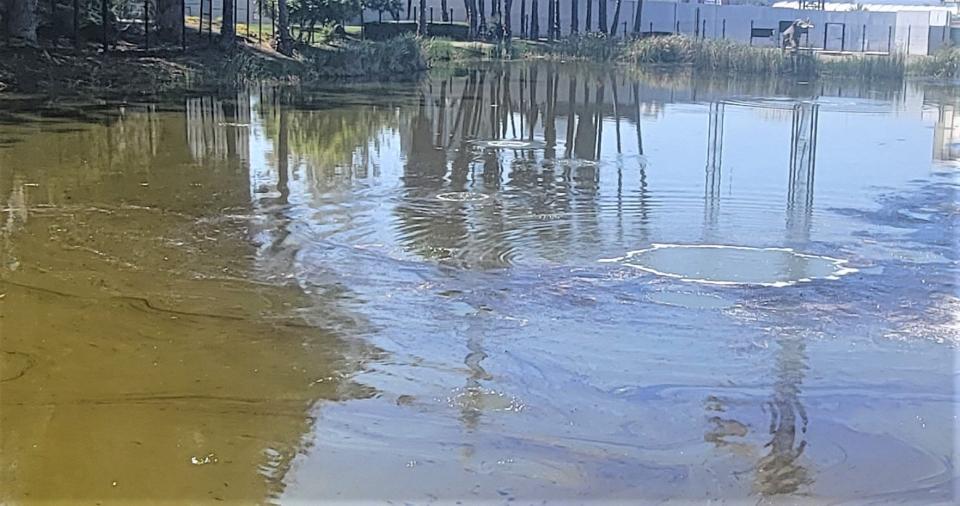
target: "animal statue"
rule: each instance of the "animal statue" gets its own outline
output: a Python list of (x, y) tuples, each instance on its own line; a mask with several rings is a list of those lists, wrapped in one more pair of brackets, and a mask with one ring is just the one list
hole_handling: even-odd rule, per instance
[(814, 27), (813, 23), (811, 23), (809, 19), (797, 19), (790, 24), (782, 33), (782, 43), (781, 47), (786, 50), (796, 51), (799, 47), (799, 36), (806, 30)]

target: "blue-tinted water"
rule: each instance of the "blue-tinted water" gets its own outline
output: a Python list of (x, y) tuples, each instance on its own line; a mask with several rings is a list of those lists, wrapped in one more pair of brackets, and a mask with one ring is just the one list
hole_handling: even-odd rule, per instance
[[(957, 244), (958, 99), (955, 91), (922, 84), (805, 84), (637, 76), (573, 65), (522, 63), (434, 73), (415, 83), (332, 86), (318, 90), (259, 88), (236, 94), (103, 111), (102, 122), (42, 123), (26, 114), (2, 127), (0, 192), (4, 201), (4, 369), (19, 372), (2, 383), (4, 453), (18, 463), (2, 475), (7, 497), (168, 498), (242, 500), (565, 501), (775, 501), (952, 502), (956, 497)], [(66, 466), (108, 462), (80, 477)]]

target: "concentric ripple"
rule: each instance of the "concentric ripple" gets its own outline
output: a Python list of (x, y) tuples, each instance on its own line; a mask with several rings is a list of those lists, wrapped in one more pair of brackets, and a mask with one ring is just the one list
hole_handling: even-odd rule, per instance
[(819, 279), (834, 280), (857, 270), (847, 266), (846, 260), (823, 256), (799, 253), (789, 248), (764, 248), (740, 246), (705, 244), (654, 244), (649, 248), (628, 252), (625, 256), (601, 261), (618, 263), (657, 275), (692, 282), (716, 285), (737, 285), (783, 287)]

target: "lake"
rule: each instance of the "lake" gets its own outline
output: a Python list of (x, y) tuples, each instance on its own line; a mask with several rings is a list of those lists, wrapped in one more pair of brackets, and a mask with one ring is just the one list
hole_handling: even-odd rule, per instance
[(312, 88), (262, 86), (141, 103), (79, 102), (15, 96), (0, 104), (0, 503), (409, 501), (424, 502), (784, 502), (951, 503), (960, 493), (958, 422), (958, 176), (960, 172), (960, 91), (942, 83), (793, 82), (635, 73), (569, 63), (521, 62), (438, 69), (413, 82), (331, 84)]

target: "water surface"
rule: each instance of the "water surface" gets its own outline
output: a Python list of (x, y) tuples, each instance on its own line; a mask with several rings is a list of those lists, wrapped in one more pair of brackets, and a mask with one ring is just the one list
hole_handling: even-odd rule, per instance
[(331, 86), (312, 90), (263, 87), (152, 104), (8, 104), (0, 119), (0, 353), (0, 501), (14, 503), (390, 501), (647, 501), (651, 500), (953, 502), (957, 492), (957, 243), (957, 90), (922, 84), (787, 83), (634, 75), (566, 64), (520, 63), (434, 72), (419, 82)]

